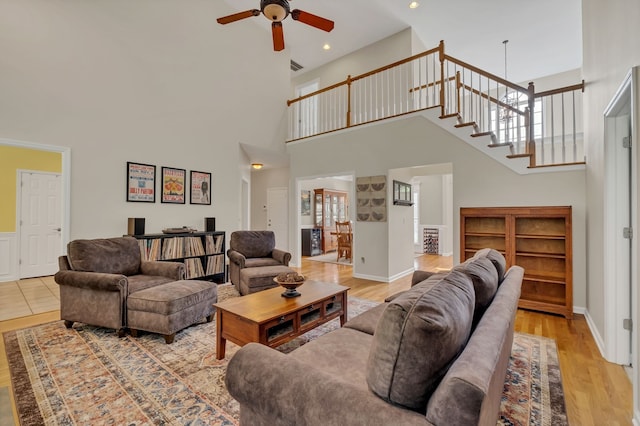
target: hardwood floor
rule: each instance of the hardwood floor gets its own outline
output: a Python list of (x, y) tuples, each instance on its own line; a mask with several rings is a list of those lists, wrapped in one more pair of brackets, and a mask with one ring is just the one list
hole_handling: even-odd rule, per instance
[[(581, 315), (575, 315), (570, 321), (560, 316), (544, 314), (531, 311), (519, 310), (516, 319), (516, 331), (554, 338), (557, 344), (569, 421), (571, 425), (587, 426), (592, 425), (632, 425), (632, 386), (627, 374), (621, 366), (609, 363), (602, 358), (588, 328), (585, 318)], [(303, 260), (302, 267), (297, 270), (312, 279), (339, 283), (350, 287), (349, 295), (376, 301), (383, 301), (387, 296), (410, 287), (411, 276), (406, 276), (389, 284), (351, 277), (352, 268), (347, 266)], [(59, 319), (59, 310), (6, 321), (0, 321), (0, 332), (22, 328)], [(426, 255), (416, 258), (415, 265), (417, 269), (432, 270), (447, 269), (451, 267), (451, 258)], [(0, 387), (11, 386), (3, 338), (0, 342)]]

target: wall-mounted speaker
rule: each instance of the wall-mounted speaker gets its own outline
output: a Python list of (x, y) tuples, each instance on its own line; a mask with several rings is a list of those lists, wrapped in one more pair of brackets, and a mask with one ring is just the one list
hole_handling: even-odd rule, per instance
[(205, 217), (205, 231), (208, 232), (215, 232), (215, 217)]
[(130, 235), (144, 235), (145, 231), (145, 218), (128, 218), (128, 230), (127, 234)]

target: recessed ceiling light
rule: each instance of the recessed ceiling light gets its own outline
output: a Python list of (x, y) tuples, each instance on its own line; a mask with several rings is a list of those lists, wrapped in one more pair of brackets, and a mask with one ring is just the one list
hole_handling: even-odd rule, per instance
[(327, 43), (326, 42), (323, 46), (323, 49), (326, 50), (330, 50), (331, 48), (331, 46)]
[(409, 3), (409, 7), (410, 9), (414, 9), (418, 7), (419, 7), (419, 2), (415, 1), (413, 1)]

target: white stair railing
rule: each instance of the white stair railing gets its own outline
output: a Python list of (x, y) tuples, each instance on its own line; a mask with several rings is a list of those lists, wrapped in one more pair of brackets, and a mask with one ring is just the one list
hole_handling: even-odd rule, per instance
[(529, 157), (531, 166), (553, 165), (584, 162), (584, 149), (582, 143), (582, 93), (585, 83), (536, 94), (533, 82), (525, 88), (445, 54), (444, 43), (440, 42), (439, 46), (419, 54), (355, 77), (350, 76), (344, 81), (304, 96), (288, 101), (289, 111), (288, 142), (436, 107), (440, 108), (441, 118), (456, 117), (456, 127), (468, 127), (471, 136), (490, 136), (490, 146), (508, 146), (513, 157)]

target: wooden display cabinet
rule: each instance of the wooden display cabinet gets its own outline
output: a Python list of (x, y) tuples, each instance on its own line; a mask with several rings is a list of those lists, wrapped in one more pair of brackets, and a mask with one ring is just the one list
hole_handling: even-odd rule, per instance
[(573, 312), (572, 263), (572, 210), (570, 206), (536, 207), (484, 208), (460, 208), (461, 262), (473, 256), (477, 250), (488, 247), (498, 250), (504, 255), (508, 266), (518, 265), (524, 268), (524, 276), (519, 305), (522, 308), (563, 315), (567, 318), (571, 318)]
[(314, 207), (315, 227), (322, 229), (322, 252), (325, 253), (337, 250), (337, 239), (336, 235), (331, 235), (332, 232), (336, 233), (336, 221), (348, 221), (348, 199), (347, 192), (329, 189), (314, 189)]

